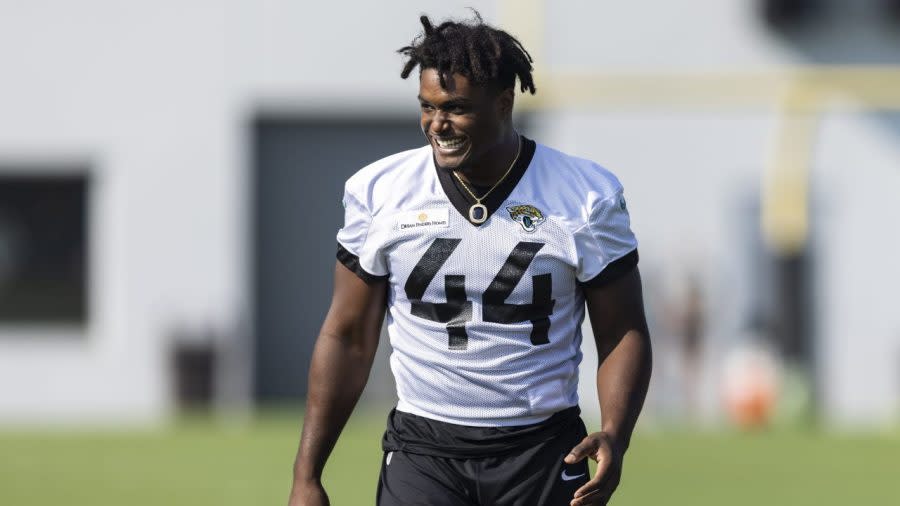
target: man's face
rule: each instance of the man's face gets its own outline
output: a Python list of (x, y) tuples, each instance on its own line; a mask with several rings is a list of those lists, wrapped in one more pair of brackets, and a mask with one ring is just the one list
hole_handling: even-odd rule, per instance
[(505, 125), (512, 105), (511, 90), (497, 93), (483, 86), (472, 85), (467, 78), (459, 74), (445, 75), (446, 89), (441, 87), (438, 72), (431, 67), (421, 71), (419, 97), (421, 109), (421, 127), (432, 146), (437, 165), (443, 169), (465, 171), (478, 166), (487, 154), (500, 143), (505, 132)]

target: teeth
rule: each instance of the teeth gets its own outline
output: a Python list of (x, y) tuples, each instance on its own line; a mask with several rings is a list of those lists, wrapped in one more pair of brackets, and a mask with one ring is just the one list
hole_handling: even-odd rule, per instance
[(443, 139), (434, 138), (436, 142), (440, 148), (449, 149), (454, 149), (459, 147), (463, 145), (466, 139), (462, 137), (457, 138)]

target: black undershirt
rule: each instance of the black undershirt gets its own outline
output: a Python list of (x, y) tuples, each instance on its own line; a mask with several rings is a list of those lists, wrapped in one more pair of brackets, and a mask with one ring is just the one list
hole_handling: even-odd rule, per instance
[[(491, 186), (485, 186), (468, 183), (467, 185), (472, 192), (477, 196), (483, 195), (490, 190)], [(459, 192), (468, 195), (458, 178), (454, 177), (453, 180), (454, 184)]]
[(580, 419), (580, 408), (576, 405), (556, 413), (540, 423), (517, 426), (483, 427), (459, 425), (439, 421), (393, 409), (389, 414), (386, 431), (383, 437), (382, 446), (384, 451), (400, 451), (423, 455), (450, 458), (477, 458), (502, 455), (521, 451), (537, 444), (554, 438), (567, 431), (577, 430)]

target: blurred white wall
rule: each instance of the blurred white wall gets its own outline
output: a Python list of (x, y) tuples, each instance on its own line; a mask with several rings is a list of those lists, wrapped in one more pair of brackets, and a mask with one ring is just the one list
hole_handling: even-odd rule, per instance
[[(245, 328), (248, 309), (247, 151), (249, 119), (260, 108), (300, 111), (340, 110), (347, 115), (374, 114), (402, 103), (415, 115), (414, 83), (398, 79), (400, 61), (395, 52), (418, 32), (417, 14), (426, 11), (435, 16), (463, 13), (468, 2), (392, 2), (387, 4), (289, 1), (219, 1), (128, 3), (101, 0), (77, 2), (0, 0), (0, 170), (15, 168), (19, 163), (89, 161), (92, 176), (89, 325), (82, 327), (0, 325), (0, 421), (43, 423), (149, 421), (167, 415), (173, 404), (168, 342), (175, 332), (201, 334), (206, 330), (231, 337)], [(494, 13), (493, 1), (479, 7), (488, 20)]]
[(898, 293), (897, 284), (900, 279), (900, 159), (900, 114), (835, 113), (827, 114), (823, 122), (816, 152), (814, 179), (818, 197), (817, 228), (819, 232), (815, 245), (817, 284), (817, 333), (820, 339), (824, 398), (826, 410), (837, 424), (848, 425), (870, 424), (900, 417), (900, 314), (897, 310)]
[(91, 197), (90, 312), (87, 328), (65, 330), (83, 335), (73, 339), (55, 337), (53, 328), (0, 328), (0, 419), (54, 421), (74, 419), (107, 420), (158, 418), (169, 406), (165, 340), (177, 325), (231, 325), (242, 301), (243, 237), (242, 161), (236, 148), (235, 85), (225, 81), (227, 55), (223, 48), (228, 19), (218, 2), (130, 4), (109, 1), (79, 2), (5, 2), (0, 3), (0, 59), (3, 75), (0, 90), (0, 155), (8, 163), (74, 158), (90, 161), (94, 185)]
[[(400, 58), (395, 52), (419, 31), (418, 14), (465, 17), (471, 4), (489, 21), (515, 24), (519, 11), (538, 6), (540, 33), (522, 34), (543, 40), (532, 49), (540, 73), (576, 69), (610, 73), (634, 70), (727, 71), (821, 61), (831, 54), (880, 54), (895, 41), (886, 33), (841, 43), (838, 50), (809, 51), (832, 43), (805, 39), (798, 45), (773, 37), (760, 23), (750, 0), (695, 0), (670, 4), (646, 1), (474, 2), (469, 1), (323, 2), (256, 0), (133, 3), (93, 0), (77, 2), (0, 0), (0, 171), (17, 161), (89, 160), (95, 184), (91, 198), (91, 314), (86, 328), (0, 327), (0, 421), (151, 421), (166, 415), (172, 406), (167, 340), (177, 328), (214, 328), (222, 335), (235, 335), (248, 319), (248, 119), (261, 110), (365, 116), (407, 110), (414, 122), (416, 82), (399, 80)], [(535, 114), (532, 131), (540, 142), (598, 161), (618, 174), (625, 185), (641, 247), (645, 285), (687, 265), (700, 271), (710, 314), (707, 342), (705, 407), (714, 417), (718, 360), (736, 337), (749, 278), (740, 236), (741, 202), (752, 199), (771, 148), (775, 105), (739, 110), (687, 110), (675, 108), (566, 109)], [(900, 247), (893, 218), (900, 215), (900, 158), (897, 120), (867, 114), (826, 116), (815, 152), (814, 189), (820, 206), (814, 218), (817, 333), (821, 341), (827, 412), (832, 420), (870, 424), (895, 416), (900, 394), (900, 316), (892, 308)], [(589, 415), (596, 415), (592, 371), (597, 358), (588, 345), (582, 376), (582, 404)]]

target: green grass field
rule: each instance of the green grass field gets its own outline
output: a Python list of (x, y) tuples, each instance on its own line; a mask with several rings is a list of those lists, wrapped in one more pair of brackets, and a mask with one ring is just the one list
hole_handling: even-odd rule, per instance
[[(297, 442), (300, 414), (275, 413), (260, 418), (245, 426), (230, 426), (200, 419), (185, 420), (166, 430), (147, 432), (66, 433), (23, 430), (0, 432), (0, 505), (20, 506), (189, 505), (284, 505), (290, 483), (291, 465)], [(837, 437), (798, 431), (756, 434), (671, 432), (637, 435), (627, 456), (624, 479), (612, 503), (617, 506), (638, 505), (900, 505), (900, 436)], [(325, 481), (334, 505), (372, 505), (380, 457), (379, 446), (384, 414), (372, 415), (355, 415), (338, 445), (326, 471)]]

